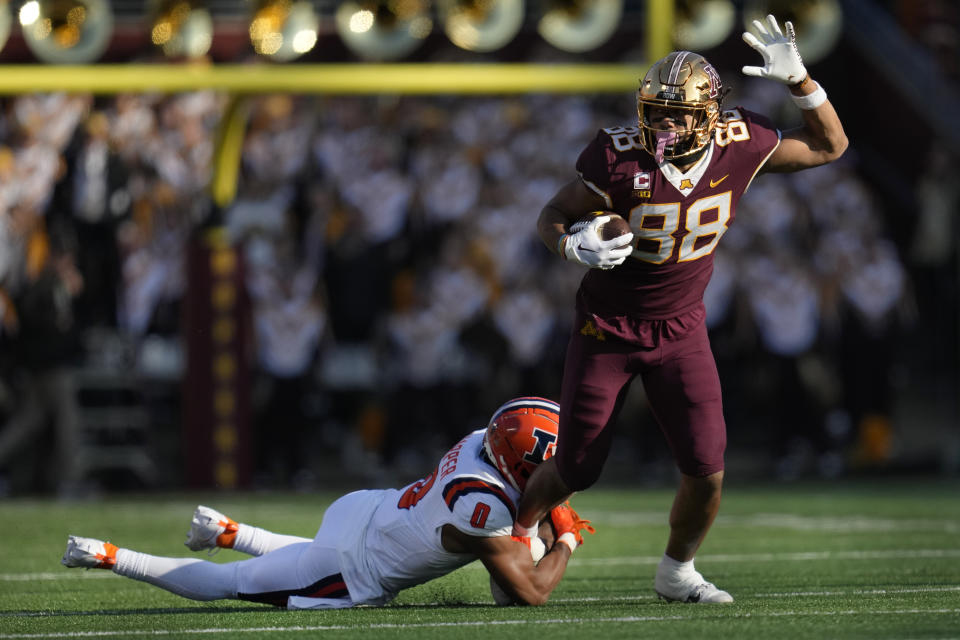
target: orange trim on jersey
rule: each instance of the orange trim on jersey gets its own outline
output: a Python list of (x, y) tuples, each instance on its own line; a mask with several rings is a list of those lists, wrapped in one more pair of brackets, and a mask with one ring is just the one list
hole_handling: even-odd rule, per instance
[(286, 607), (289, 596), (296, 596), (312, 598), (321, 598), (342, 599), (349, 598), (349, 591), (341, 573), (337, 573), (326, 577), (306, 587), (297, 589), (255, 593), (238, 593), (237, 597), (241, 600), (264, 603), (280, 607)]
[(491, 484), (480, 478), (472, 477), (456, 478), (444, 487), (442, 496), (451, 512), (459, 498), (472, 493), (482, 493), (490, 495), (501, 501), (510, 513), (512, 518), (516, 519), (516, 508), (513, 502), (503, 489)]
[(306, 597), (319, 598), (340, 598), (347, 597), (349, 594), (346, 584), (341, 578), (338, 582), (334, 582), (327, 584), (313, 592), (305, 595)]

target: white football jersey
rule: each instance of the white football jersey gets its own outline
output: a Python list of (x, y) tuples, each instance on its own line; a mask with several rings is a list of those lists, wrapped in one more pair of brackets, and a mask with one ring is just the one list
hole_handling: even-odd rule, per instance
[(475, 555), (448, 553), (441, 544), (441, 528), (448, 523), (467, 534), (477, 536), (507, 536), (511, 533), (520, 494), (505, 482), (494, 466), (487, 460), (482, 443), (485, 430), (481, 429), (468, 435), (443, 456), (438, 465), (430, 475), (401, 489), (357, 492), (341, 499), (352, 502), (351, 509), (329, 509), (325, 519), (334, 511), (348, 514), (356, 525), (348, 539), (339, 544), (342, 573), (354, 604), (382, 604), (392, 599), (400, 591), (446, 574), (476, 559)]

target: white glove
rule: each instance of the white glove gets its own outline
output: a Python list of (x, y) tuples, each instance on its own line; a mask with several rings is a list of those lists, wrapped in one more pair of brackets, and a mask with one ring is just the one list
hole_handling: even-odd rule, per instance
[(759, 39), (749, 32), (743, 32), (742, 40), (761, 54), (765, 66), (743, 66), (742, 71), (745, 75), (772, 79), (787, 85), (795, 85), (801, 82), (808, 76), (796, 45), (794, 27), (790, 21), (785, 22), (787, 36), (783, 34), (774, 16), (768, 14), (766, 27), (758, 20), (754, 20), (753, 24), (759, 36)]
[(606, 270), (623, 263), (632, 252), (633, 248), (630, 244), (633, 239), (633, 234), (629, 233), (606, 241), (602, 241), (597, 228), (609, 220), (610, 216), (603, 215), (592, 219), (580, 229), (580, 222), (571, 229), (571, 233), (563, 237), (562, 248), (562, 255), (565, 259), (572, 260), (589, 267)]

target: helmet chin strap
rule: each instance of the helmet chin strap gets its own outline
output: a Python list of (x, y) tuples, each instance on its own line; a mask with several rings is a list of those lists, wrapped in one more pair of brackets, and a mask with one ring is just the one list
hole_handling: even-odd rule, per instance
[(500, 460), (499, 469), (502, 475), (517, 491), (524, 492), (514, 477), (505, 459), (501, 455)]
[(688, 163), (694, 163), (698, 161), (706, 152), (709, 146), (710, 145), (705, 145), (699, 149), (699, 150), (688, 155), (684, 156), (683, 160)]
[(656, 150), (654, 156), (655, 161), (659, 164), (664, 160), (664, 152), (666, 147), (673, 144), (677, 139), (677, 134), (673, 131), (659, 131), (655, 134), (656, 142)]

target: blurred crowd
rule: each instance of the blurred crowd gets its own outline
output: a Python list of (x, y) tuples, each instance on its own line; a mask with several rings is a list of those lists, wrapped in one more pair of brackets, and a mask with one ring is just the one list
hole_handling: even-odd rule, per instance
[(910, 37), (927, 50), (942, 72), (953, 82), (960, 82), (960, 6), (950, 0), (894, 0), (888, 3), (891, 11), (897, 22)]
[[(536, 238), (535, 216), (558, 187), (573, 177), (575, 157), (599, 127), (630, 123), (634, 109), (631, 96), (312, 97), (273, 95), (251, 98), (237, 198), (221, 209), (209, 197), (216, 133), (227, 99), (212, 92), (178, 95), (38, 95), (4, 99), (0, 124), (0, 473), (9, 470), (36, 442), (53, 442), (44, 455), (59, 457), (43, 481), (64, 492), (81, 480), (68, 461), (79, 442), (75, 371), (110, 363), (104, 339), (120, 340), (132, 350), (119, 374), (177, 385), (185, 365), (181, 320), (187, 247), (200, 228), (221, 224), (243, 257), (252, 317), (256, 482), (263, 486), (310, 486), (319, 451), (336, 451), (343, 467), (371, 475), (421, 468), (471, 424), (483, 426), (491, 406), (516, 393), (556, 397), (574, 295), (582, 270), (553, 256)], [(898, 338), (914, 321), (914, 297), (903, 248), (890, 233), (882, 204), (858, 171), (855, 146), (840, 164), (788, 176), (768, 175), (755, 180), (719, 250), (707, 298), (710, 325), (725, 387), (731, 447), (758, 448), (771, 461), (767, 471), (787, 480), (808, 473), (837, 476), (853, 464), (882, 462), (892, 456)], [(640, 396), (624, 415), (620, 453), (655, 464), (659, 437)], [(784, 127), (795, 117), (780, 88), (745, 82), (726, 101), (769, 114)]]

